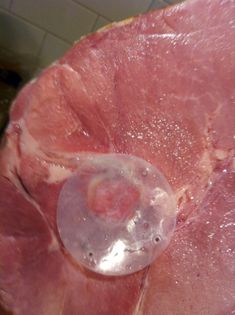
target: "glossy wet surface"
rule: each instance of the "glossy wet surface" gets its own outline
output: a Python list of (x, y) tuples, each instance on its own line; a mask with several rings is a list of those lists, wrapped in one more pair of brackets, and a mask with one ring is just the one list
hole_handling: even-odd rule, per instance
[(59, 197), (57, 212), (57, 224), (60, 235), (65, 247), (78, 263), (98, 273), (109, 275), (123, 275), (132, 273), (142, 269), (150, 264), (159, 256), (169, 243), (174, 231), (176, 216), (176, 203), (171, 189), (165, 177), (152, 164), (134, 156), (122, 154), (93, 154), (82, 162), (77, 172), (65, 182)]

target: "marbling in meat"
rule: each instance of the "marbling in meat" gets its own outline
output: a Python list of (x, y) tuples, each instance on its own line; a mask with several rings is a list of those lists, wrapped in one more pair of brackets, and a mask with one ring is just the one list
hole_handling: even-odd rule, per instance
[[(45, 70), (22, 90), (12, 106), (10, 121), (1, 145), (0, 200), (0, 304), (15, 315), (132, 315), (136, 314), (153, 315), (227, 315), (235, 313), (235, 263), (235, 176), (234, 172), (235, 102), (235, 0), (189, 0), (181, 4), (119, 23), (82, 39), (61, 59)], [(140, 157), (160, 169), (169, 182), (176, 198), (179, 210), (175, 232), (169, 246), (150, 267), (128, 276), (106, 277), (89, 272), (69, 256), (59, 239), (56, 222), (57, 203), (61, 188), (65, 182), (79, 167), (79, 157), (85, 153), (94, 154), (122, 153)]]

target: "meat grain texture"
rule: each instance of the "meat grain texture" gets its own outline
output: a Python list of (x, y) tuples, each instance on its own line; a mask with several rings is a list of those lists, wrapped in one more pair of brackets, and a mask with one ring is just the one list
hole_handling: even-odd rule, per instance
[[(235, 126), (235, 0), (189, 0), (181, 4), (113, 25), (81, 40), (62, 58), (41, 73), (38, 78), (24, 87), (12, 105), (9, 124), (1, 145), (0, 174), (0, 306), (15, 315), (162, 315), (229, 315), (235, 313), (235, 195), (234, 152)], [(177, 227), (169, 247), (149, 268), (125, 277), (107, 277), (91, 273), (84, 269), (67, 254), (59, 240), (56, 224), (57, 199), (64, 182), (79, 166), (79, 154), (88, 152), (104, 153), (119, 152), (138, 156), (150, 162), (162, 171), (172, 186), (178, 205)]]

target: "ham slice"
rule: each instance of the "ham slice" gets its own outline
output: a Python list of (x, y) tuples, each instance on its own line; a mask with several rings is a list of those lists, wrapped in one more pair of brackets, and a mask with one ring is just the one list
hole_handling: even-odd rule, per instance
[[(227, 315), (235, 313), (235, 267), (235, 172), (234, 158), (235, 116), (235, 0), (189, 0), (181, 4), (162, 10), (149, 13), (108, 27), (81, 40), (61, 59), (44, 71), (21, 91), (12, 106), (9, 124), (2, 142), (0, 164), (0, 307), (16, 315), (121, 315), (189, 315)], [(124, 153), (140, 157), (158, 168), (165, 175), (173, 190), (178, 207), (177, 223), (175, 232), (169, 246), (149, 267), (127, 276), (109, 277), (89, 272), (69, 255), (60, 240), (56, 223), (57, 202), (63, 184), (79, 167), (79, 155), (87, 153)]]

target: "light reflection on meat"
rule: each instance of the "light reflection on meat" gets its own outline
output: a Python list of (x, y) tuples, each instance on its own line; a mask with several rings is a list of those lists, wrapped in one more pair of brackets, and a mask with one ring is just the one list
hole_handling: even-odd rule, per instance
[[(61, 314), (116, 315), (176, 315), (229, 315), (235, 312), (234, 250), (235, 242), (234, 224), (235, 220), (235, 176), (234, 171), (235, 103), (235, 0), (190, 0), (174, 7), (150, 13), (92, 34), (79, 42), (64, 56), (23, 89), (12, 106), (11, 117), (1, 148), (0, 209), (0, 306), (16, 315), (57, 315)], [(56, 223), (57, 200), (64, 182), (78, 169), (82, 158), (87, 153), (122, 153), (140, 157), (158, 168), (165, 176), (173, 189), (178, 206), (178, 213), (176, 230), (168, 247), (149, 267), (127, 276), (108, 277), (88, 271), (70, 256), (61, 242)]]

